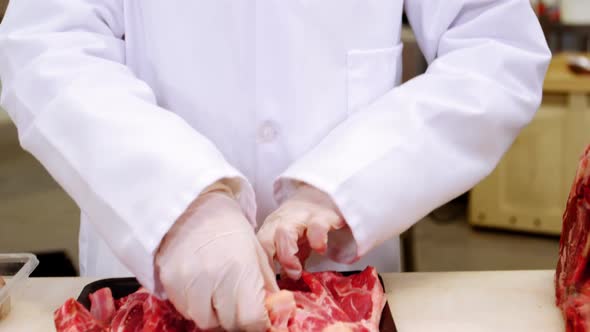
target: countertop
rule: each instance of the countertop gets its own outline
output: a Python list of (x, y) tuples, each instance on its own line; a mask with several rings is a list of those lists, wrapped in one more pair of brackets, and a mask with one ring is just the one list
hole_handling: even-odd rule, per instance
[(565, 52), (563, 53), (559, 53), (553, 56), (544, 81), (544, 86), (543, 88), (544, 92), (555, 93), (583, 93), (585, 94), (590, 93), (590, 75), (584, 74), (575, 74), (569, 70), (567, 57), (575, 54), (590, 57), (590, 53), (577, 53)]
[[(564, 331), (564, 324), (559, 311), (554, 305), (553, 276), (555, 271), (500, 271), (494, 272), (403, 273), (382, 274), (389, 303), (399, 332), (506, 332), (510, 331), (523, 332), (557, 332)], [(12, 312), (6, 319), (0, 322), (0, 331), (22, 332), (54, 331), (52, 313), (69, 297), (77, 297), (83, 286), (94, 280), (82, 278), (34, 278), (29, 280), (13, 295)]]

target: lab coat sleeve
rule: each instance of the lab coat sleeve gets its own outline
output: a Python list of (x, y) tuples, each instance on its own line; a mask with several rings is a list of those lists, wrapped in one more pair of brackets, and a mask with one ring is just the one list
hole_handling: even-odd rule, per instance
[(280, 202), (290, 195), (297, 181), (306, 182), (329, 194), (337, 205), (351, 229), (357, 245), (357, 253), (360, 257), (382, 242), (401, 233), (437, 207), (470, 189), (492, 171), (522, 128), (531, 121), (541, 101), (542, 85), (551, 56), (538, 21), (527, 0), (405, 0), (405, 9), (419, 44), (429, 64), (425, 73), (389, 91), (367, 106), (355, 111), (316, 146), (293, 164), (275, 181), (275, 198)]
[(0, 30), (0, 74), (3, 85), (1, 103), (17, 126), (21, 145), (38, 159), (78, 205), (124, 265), (137, 276), (144, 286), (161, 295), (161, 286), (154, 276), (154, 255), (162, 238), (176, 220), (205, 187), (223, 178), (234, 185), (243, 208), (253, 222), (255, 211), (253, 190), (243, 176), (227, 162), (213, 144), (173, 113), (158, 106), (154, 93), (146, 83), (138, 79), (125, 64), (123, 1), (57, 0), (29, 1), (11, 1)]

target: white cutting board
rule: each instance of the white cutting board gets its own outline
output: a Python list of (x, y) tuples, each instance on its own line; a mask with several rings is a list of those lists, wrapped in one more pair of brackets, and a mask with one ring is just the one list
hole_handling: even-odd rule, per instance
[(55, 331), (53, 320), (53, 312), (57, 309), (70, 297), (76, 298), (84, 286), (95, 280), (88, 278), (31, 278), (27, 280), (11, 294), (11, 312), (4, 320), (0, 321), (0, 332), (48, 332)]
[(464, 272), (442, 273), (419, 273), (387, 275), (385, 283), (389, 301), (398, 332), (560, 332), (566, 329), (560, 312), (554, 305), (555, 300), (553, 282), (554, 271), (511, 271), (509, 272)]

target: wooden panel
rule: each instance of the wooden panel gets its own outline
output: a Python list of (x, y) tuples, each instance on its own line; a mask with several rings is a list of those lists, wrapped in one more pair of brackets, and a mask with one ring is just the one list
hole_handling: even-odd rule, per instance
[[(544, 83), (544, 92), (563, 92), (567, 93), (576, 92), (590, 93), (590, 75), (576, 75), (569, 70), (567, 63), (567, 58), (571, 53), (561, 53), (554, 56), (550, 64)], [(590, 56), (590, 54), (585, 53), (581, 53), (581, 55)]]
[(590, 141), (590, 109), (587, 96), (583, 94), (571, 94), (564, 97), (551, 96), (548, 103), (544, 102), (529, 126), (524, 129), (494, 171), (470, 192), (469, 222), (474, 225), (550, 234), (559, 234), (561, 229), (561, 219), (580, 155), (585, 147)]
[(548, 188), (561, 188), (561, 178), (557, 176), (546, 176), (559, 174), (562, 167), (562, 158), (559, 158), (559, 152), (563, 143), (562, 137), (564, 120), (563, 111), (559, 109), (544, 109), (538, 114), (535, 125), (525, 128), (515, 142), (499, 168), (499, 195), (500, 209), (509, 213), (517, 213), (522, 210), (533, 211), (539, 207), (546, 209), (555, 208), (555, 202), (559, 202), (561, 195), (561, 190), (544, 190)]

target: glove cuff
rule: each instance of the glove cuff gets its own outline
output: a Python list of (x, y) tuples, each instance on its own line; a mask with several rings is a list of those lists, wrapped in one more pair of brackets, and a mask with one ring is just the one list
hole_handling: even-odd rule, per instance
[(204, 189), (202, 191), (200, 195), (201, 196), (213, 192), (217, 192), (224, 193), (231, 197), (231, 198), (236, 199), (236, 197), (234, 191), (229, 183), (226, 183), (226, 180), (222, 179), (210, 185)]

